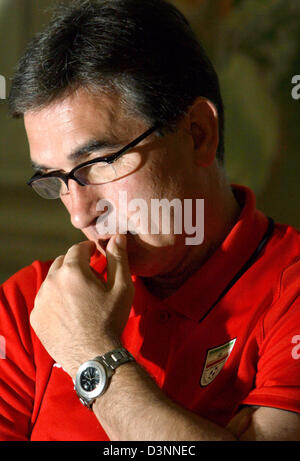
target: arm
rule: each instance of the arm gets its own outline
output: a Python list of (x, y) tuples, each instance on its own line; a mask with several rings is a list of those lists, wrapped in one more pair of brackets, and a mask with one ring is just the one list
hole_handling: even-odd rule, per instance
[(117, 369), (116, 374), (113, 378), (107, 392), (95, 402), (93, 408), (94, 412), (109, 436), (111, 440), (142, 440), (187, 441), (191, 440), (208, 441), (300, 441), (300, 414), (275, 408), (247, 406), (237, 413), (227, 426), (223, 428), (188, 411), (170, 401), (156, 385), (143, 369), (136, 364), (130, 363)]
[[(36, 276), (32, 267), (28, 267), (21, 271), (5, 283), (0, 289), (0, 334), (1, 338), (0, 365), (0, 441), (25, 441), (29, 439), (31, 420), (35, 391), (35, 369), (33, 361), (32, 346), (29, 324), (24, 319), (28, 318), (27, 306), (29, 302), (31, 288), (34, 284)], [(23, 288), (27, 284), (26, 290)]]
[(300, 441), (300, 414), (276, 408), (266, 407), (260, 406), (262, 407), (246, 407), (239, 412), (230, 422), (227, 427), (227, 429), (236, 434), (239, 440), (244, 441)]
[(236, 440), (230, 431), (214, 424), (177, 405), (167, 398), (145, 371), (137, 363), (129, 363), (119, 367), (112, 378), (108, 391), (94, 403), (93, 410), (111, 440), (130, 440), (140, 441), (144, 440), (159, 441), (186, 441), (190, 440), (231, 441)]
[[(85, 242), (71, 248), (65, 257), (58, 258), (51, 267), (48, 276), (39, 293), (31, 317), (31, 324), (48, 352), (70, 375), (74, 379), (79, 365), (85, 361), (121, 346), (120, 338), (129, 314), (134, 292), (125, 248), (117, 246), (113, 237), (107, 246), (107, 284), (98, 280), (89, 267), (89, 258), (92, 248), (92, 242)], [(260, 418), (251, 419), (251, 412), (245, 416), (245, 411), (226, 428), (221, 427), (182, 408), (168, 399), (144, 370), (136, 363), (131, 362), (120, 366), (112, 377), (108, 390), (95, 403), (93, 408), (95, 413), (111, 440), (204, 440), (208, 441), (225, 440), (237, 440), (241, 437), (256, 437), (251, 429)], [(264, 420), (262, 433), (268, 434), (269, 420)], [(95, 305), (102, 307), (95, 309)]]

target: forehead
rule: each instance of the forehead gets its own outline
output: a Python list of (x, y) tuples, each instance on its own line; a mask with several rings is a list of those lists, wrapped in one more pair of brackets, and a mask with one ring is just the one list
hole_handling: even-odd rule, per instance
[(88, 129), (89, 133), (95, 129), (107, 132), (112, 134), (117, 131), (123, 115), (124, 118), (124, 111), (121, 106), (120, 99), (116, 94), (104, 95), (93, 95), (80, 89), (75, 92), (62, 99), (55, 101), (44, 108), (27, 112), (24, 117), (25, 128), (31, 139), (38, 137), (41, 133), (47, 136), (47, 132), (51, 132), (52, 135), (57, 132), (66, 134), (71, 131)]
[[(136, 123), (133, 119), (130, 124), (120, 98), (117, 94), (109, 94), (94, 95), (83, 90), (78, 90), (72, 94), (41, 109), (27, 112), (24, 117), (24, 122), (29, 144), (31, 157), (34, 162), (41, 165), (46, 165), (50, 168), (69, 167), (66, 161), (69, 154), (92, 140), (103, 140), (113, 142), (125, 142), (130, 136), (130, 132)], [(64, 161), (64, 165), (59, 164)]]

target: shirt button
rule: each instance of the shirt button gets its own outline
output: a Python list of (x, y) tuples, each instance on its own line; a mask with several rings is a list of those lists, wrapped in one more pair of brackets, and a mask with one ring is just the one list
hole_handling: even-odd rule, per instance
[(170, 313), (167, 311), (161, 311), (159, 314), (159, 319), (161, 323), (166, 323), (170, 318)]

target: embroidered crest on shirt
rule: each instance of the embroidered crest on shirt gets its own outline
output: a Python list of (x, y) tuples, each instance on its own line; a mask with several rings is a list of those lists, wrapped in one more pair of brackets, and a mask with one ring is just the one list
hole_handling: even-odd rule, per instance
[(219, 374), (230, 355), (235, 344), (236, 338), (222, 345), (212, 348), (207, 351), (206, 359), (205, 363), (200, 382), (201, 386), (204, 387), (211, 383), (216, 377)]

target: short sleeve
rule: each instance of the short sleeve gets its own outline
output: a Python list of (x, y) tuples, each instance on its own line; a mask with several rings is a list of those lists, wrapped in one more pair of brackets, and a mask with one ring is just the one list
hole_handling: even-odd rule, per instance
[(29, 313), (33, 306), (37, 288), (37, 273), (33, 265), (21, 270), (0, 287), (0, 333), (1, 345), (0, 368), (0, 441), (11, 441), (16, 440), (21, 441), (28, 440), (31, 429), (30, 425), (35, 393), (35, 369), (32, 338), (29, 320)]
[(271, 307), (263, 320), (261, 327), (261, 341), (259, 347), (259, 356), (257, 364), (257, 370), (254, 387), (242, 403), (250, 405), (268, 406), (300, 413), (300, 298), (299, 294), (300, 288), (299, 277), (300, 275), (298, 259), (297, 263), (289, 267), (282, 276), (280, 295), (276, 301)]

